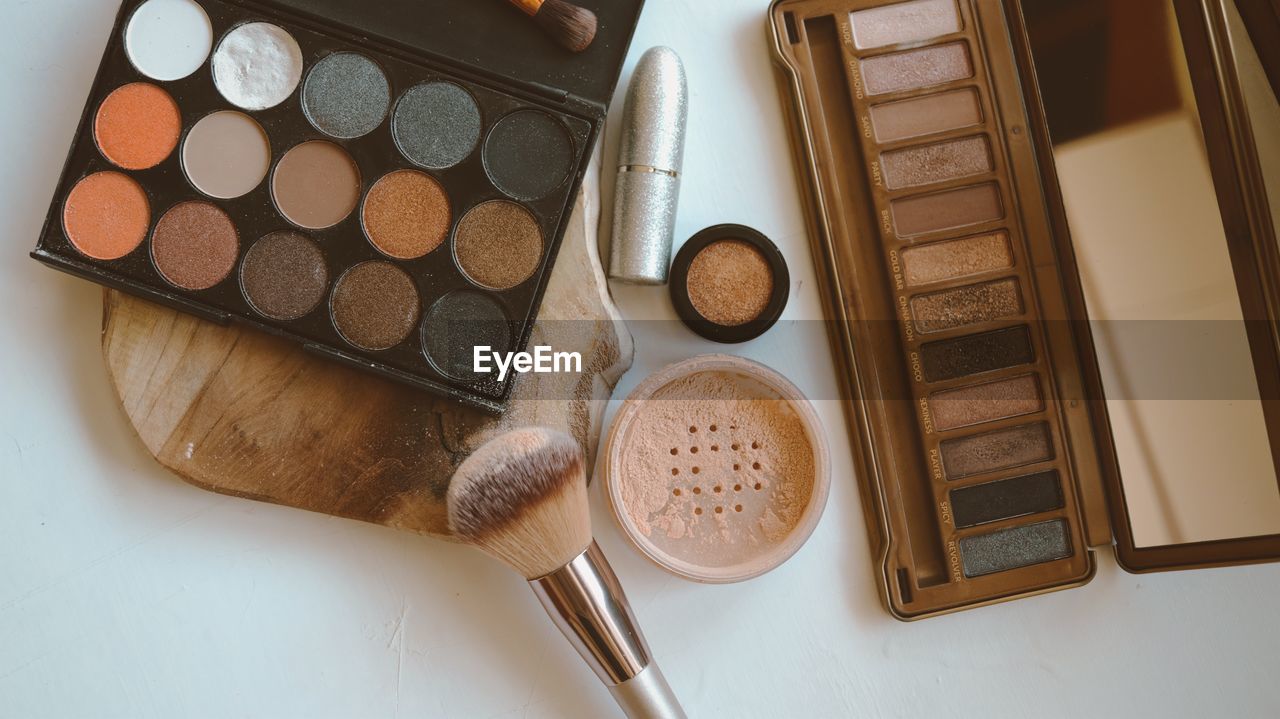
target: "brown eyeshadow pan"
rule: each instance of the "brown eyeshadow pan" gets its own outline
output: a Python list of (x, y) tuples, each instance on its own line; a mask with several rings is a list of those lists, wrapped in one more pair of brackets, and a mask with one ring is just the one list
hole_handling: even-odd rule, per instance
[(946, 478), (953, 480), (1051, 460), (1055, 457), (1048, 423), (1039, 422), (965, 437), (945, 440), (939, 446)]
[(871, 106), (869, 113), (876, 140), (882, 144), (975, 126), (981, 123), (983, 119), (979, 95), (972, 87)]
[(1023, 312), (1023, 303), (1018, 281), (1015, 277), (985, 283), (962, 286), (912, 298), (910, 305), (915, 326), (922, 333), (930, 333), (1017, 316)]
[(353, 345), (362, 349), (374, 351), (387, 350), (403, 342), (417, 324), (420, 312), (420, 300), (418, 291), (411, 277), (402, 269), (386, 261), (368, 261), (350, 268), (337, 280), (331, 298), (331, 311), (333, 322), (342, 336)]
[(296, 146), (287, 152), (277, 165), (272, 180), (272, 192), (278, 209), (288, 220), (305, 229), (324, 229), (335, 225), (347, 218), (357, 206), (361, 192), (361, 177), (358, 167), (346, 150), (333, 142), (314, 140)]
[(269, 318), (280, 320), (293, 320), (308, 314), (320, 304), (328, 289), (329, 275), (324, 256), (317, 244), (305, 235), (296, 231), (282, 230), (263, 237), (248, 250), (241, 265), (240, 282), (246, 298), (256, 311)]
[(966, 187), (930, 194), (916, 195), (892, 201), (891, 210), (897, 234), (902, 237), (911, 237), (928, 233), (961, 228), (1002, 219), (1004, 212), (998, 186), (992, 183)]
[(187, 201), (170, 208), (157, 223), (151, 239), (151, 255), (156, 268), (165, 279), (174, 285), (189, 290), (205, 290), (217, 285), (230, 274), (236, 263), (239, 249), (239, 238), (237, 230), (229, 215), (219, 207), (205, 201)]
[(460, 221), (455, 236), (454, 251), (459, 267), (468, 278), (482, 287), (501, 290), (513, 288), (529, 279), (536, 271), (543, 257), (544, 242), (542, 232), (535, 217), (523, 206), (509, 201), (493, 200), (474, 207)]
[(985, 136), (975, 136), (925, 145), (920, 145), (884, 153), (881, 158), (887, 188), (893, 190), (943, 182), (990, 172), (993, 168), (990, 144)]

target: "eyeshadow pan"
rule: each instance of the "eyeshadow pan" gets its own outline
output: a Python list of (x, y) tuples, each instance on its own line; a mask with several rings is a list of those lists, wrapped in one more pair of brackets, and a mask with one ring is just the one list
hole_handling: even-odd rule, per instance
[(922, 333), (930, 333), (1017, 316), (1023, 312), (1023, 304), (1018, 281), (1014, 277), (990, 282), (964, 286), (911, 298), (910, 305), (916, 328)]
[(269, 139), (260, 125), (247, 115), (234, 111), (219, 111), (206, 116), (196, 123), (189, 132), (183, 144), (182, 155), (183, 169), (192, 185), (208, 196), (219, 199), (233, 199), (247, 194), (260, 185), (270, 169), (271, 151)]
[(773, 294), (774, 284), (773, 271), (764, 255), (754, 246), (741, 240), (728, 239), (718, 241), (703, 248), (690, 264), (687, 281), (689, 299), (697, 312), (706, 319), (721, 326), (736, 327), (756, 320), (765, 311)]
[(187, 77), (200, 68), (208, 57), (213, 45), (213, 30), (209, 17), (200, 5), (192, 0), (148, 0), (133, 12), (125, 32), (125, 48), (131, 62), (138, 71), (149, 78), (161, 81), (173, 81)]
[(406, 91), (397, 104), (394, 115), (392, 129), (397, 146), (405, 157), (415, 164), (428, 169), (443, 169), (452, 167), (470, 156), (479, 142), (482, 126), (481, 114), (475, 100), (469, 92), (453, 83), (433, 82), (418, 85)]
[(361, 349), (376, 351), (389, 349), (401, 343), (411, 332), (419, 318), (420, 302), (418, 291), (411, 277), (401, 269), (386, 261), (366, 261), (347, 270), (336, 282), (331, 299), (331, 316), (337, 330), (347, 342)]
[(543, 256), (543, 235), (536, 219), (526, 208), (508, 201), (496, 200), (483, 203), (470, 210), (459, 223), (455, 239), (455, 257), (460, 268), (467, 277), (477, 284), (490, 289), (504, 290), (517, 286), (530, 278), (538, 268)]
[(973, 65), (966, 45), (959, 42), (867, 58), (859, 62), (867, 94), (874, 95), (918, 89), (942, 84), (974, 76)]
[(503, 353), (509, 349), (512, 341), (512, 326), (503, 308), (489, 296), (478, 292), (463, 290), (453, 292), (438, 300), (429, 311), (422, 330), (423, 350), (433, 365), (442, 373), (455, 379), (476, 379), (480, 377), (474, 371), (474, 347), (486, 346)]
[(851, 13), (850, 17), (856, 46), (863, 49), (927, 40), (961, 30), (960, 20), (955, 0), (914, 0), (905, 2), (866, 9)]
[(869, 112), (876, 140), (881, 143), (885, 143), (929, 135), (973, 126), (982, 122), (983, 117), (977, 90), (967, 88), (872, 106)]
[(354, 52), (338, 52), (325, 57), (314, 66), (307, 77), (302, 96), (302, 107), (305, 115), (314, 127), (329, 136), (341, 139), (359, 138), (375, 130), (386, 117), (390, 103), (390, 85), (380, 66), (368, 57)]
[(256, 311), (266, 317), (278, 320), (294, 320), (311, 312), (323, 299), (328, 288), (329, 275), (323, 254), (314, 241), (297, 231), (283, 230), (267, 235), (254, 244), (245, 255), (240, 271), (240, 283), (246, 299)]
[(452, 223), (452, 211), (449, 198), (441, 184), (431, 176), (417, 170), (398, 170), (383, 177), (371, 188), (364, 202), (362, 216), (365, 234), (374, 247), (388, 256), (399, 259), (416, 259), (433, 251), (445, 241)]
[(565, 125), (544, 112), (533, 110), (523, 110), (508, 115), (498, 122), (486, 139), (483, 153), (486, 170), (491, 180), (498, 189), (516, 199), (530, 201), (541, 199), (565, 183), (572, 173), (574, 146)]
[(972, 436), (942, 441), (940, 451), (946, 476), (951, 480), (1050, 460), (1054, 456), (1048, 425), (1043, 423), (1033, 423)]
[(937, 431), (946, 431), (977, 424), (1020, 416), (1040, 411), (1044, 406), (1037, 379), (1033, 374), (1006, 380), (981, 384), (935, 393), (927, 400)]
[(114, 260), (125, 256), (139, 246), (145, 238), (150, 222), (150, 206), (145, 191), (136, 181), (119, 172), (108, 171), (93, 174), (81, 179), (68, 194), (62, 213), (63, 228), (70, 243), (84, 256), (99, 260)]
[(920, 349), (923, 373), (926, 382), (939, 382), (1029, 364), (1035, 360), (1028, 326), (1023, 325), (1010, 328), (924, 344)]
[(929, 194), (913, 196), (892, 201), (891, 210), (897, 235), (905, 238), (932, 232), (959, 228), (1001, 219), (1005, 214), (997, 185), (990, 183)]
[(101, 104), (95, 117), (94, 128), (95, 140), (103, 156), (117, 166), (129, 170), (144, 170), (155, 166), (167, 159), (177, 145), (181, 133), (182, 123), (178, 106), (169, 93), (151, 83), (137, 82), (117, 88)]
[(264, 22), (252, 22), (239, 25), (225, 35), (214, 52), (211, 64), (214, 84), (225, 99), (240, 108), (253, 111), (272, 108), (284, 102), (294, 91), (300, 82), (304, 65), (301, 49), (291, 34), (279, 26)]
[(985, 136), (974, 136), (949, 141), (907, 148), (883, 153), (881, 158), (886, 184), (889, 189), (898, 189), (947, 181), (989, 172), (994, 168), (989, 143)]
[(287, 152), (277, 165), (272, 180), (272, 193), (278, 209), (288, 220), (305, 229), (324, 229), (335, 225), (347, 218), (359, 203), (361, 187), (360, 173), (356, 163), (344, 149), (333, 143), (321, 140), (313, 140), (298, 145)]
[(1067, 558), (1071, 556), (1071, 542), (1065, 520), (1054, 520), (1030, 525), (1010, 528), (983, 535), (961, 538), (959, 544), (964, 574), (971, 578)]
[(230, 274), (237, 260), (239, 246), (238, 231), (225, 211), (210, 203), (202, 201), (187, 201), (170, 208), (157, 223), (151, 239), (151, 256), (157, 270), (171, 284), (189, 290), (203, 290), (215, 286)]
[(1048, 471), (952, 490), (950, 494), (950, 502), (955, 524), (959, 529), (1061, 509), (1064, 505), (1064, 497), (1057, 471)]
[(962, 278), (1012, 267), (1014, 260), (1007, 233), (1002, 231), (963, 239), (910, 247), (903, 250), (901, 254), (906, 285), (914, 286), (947, 280)]

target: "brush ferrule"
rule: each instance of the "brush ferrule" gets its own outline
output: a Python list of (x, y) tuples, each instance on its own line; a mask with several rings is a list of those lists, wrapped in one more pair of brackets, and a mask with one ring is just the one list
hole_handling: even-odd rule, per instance
[(617, 578), (596, 543), (592, 542), (586, 550), (560, 569), (546, 576), (529, 582), (535, 593), (552, 619), (606, 685), (618, 685), (639, 675), (651, 662), (650, 652)]
[(545, 1), (546, 0), (511, 0), (512, 3), (530, 16), (536, 16)]

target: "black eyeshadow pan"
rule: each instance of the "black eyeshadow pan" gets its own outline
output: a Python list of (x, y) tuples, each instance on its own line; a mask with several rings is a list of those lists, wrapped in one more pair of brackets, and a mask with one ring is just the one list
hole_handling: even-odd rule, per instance
[(1056, 471), (1047, 471), (1039, 473), (982, 484), (951, 491), (950, 500), (955, 526), (963, 528), (1059, 509), (1064, 506), (1064, 499), (1060, 480)]
[(1015, 327), (925, 344), (921, 347), (921, 357), (925, 378), (928, 382), (939, 382), (1029, 364), (1035, 360), (1028, 326), (1023, 325)]

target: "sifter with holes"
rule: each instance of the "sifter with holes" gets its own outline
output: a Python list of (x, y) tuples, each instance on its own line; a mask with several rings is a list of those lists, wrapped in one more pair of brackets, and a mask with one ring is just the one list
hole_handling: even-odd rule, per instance
[(604, 462), (599, 465), (613, 512), (627, 536), (644, 555), (669, 572), (701, 582), (726, 583), (750, 579), (776, 568), (798, 551), (812, 533), (825, 507), (829, 488), (829, 455), (824, 432), (813, 407), (796, 386), (772, 369), (752, 361), (728, 355), (705, 355), (674, 364), (645, 379), (622, 405), (609, 432)]

